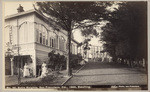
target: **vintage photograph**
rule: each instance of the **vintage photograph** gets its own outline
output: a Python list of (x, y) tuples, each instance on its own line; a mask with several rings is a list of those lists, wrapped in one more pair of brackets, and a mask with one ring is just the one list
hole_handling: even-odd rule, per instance
[(4, 73), (4, 79), (3, 84), (6, 89), (45, 89), (68, 90), (140, 90), (148, 90), (148, 61), (147, 26), (147, 1), (77, 1), (44, 1), (38, 2), (32, 1), (26, 1), (22, 2), (18, 1), (4, 1), (3, 4), (3, 16), (4, 20), (3, 31), (3, 37), (4, 63), (3, 67)]

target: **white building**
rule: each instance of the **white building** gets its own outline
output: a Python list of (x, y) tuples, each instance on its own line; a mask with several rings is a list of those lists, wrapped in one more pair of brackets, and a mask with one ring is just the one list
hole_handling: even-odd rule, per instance
[[(67, 55), (67, 31), (63, 30), (60, 26), (56, 25), (54, 22), (50, 21), (44, 16), (35, 10), (33, 8), (33, 10), (17, 12), (19, 13), (8, 16), (5, 17), (4, 40), (4, 45), (9, 42), (12, 45), (13, 49), (12, 49), (15, 56), (14, 55), (13, 61), (11, 64), (11, 68), (12, 74), (16, 74), (17, 72), (17, 68), (18, 66), (16, 61), (18, 54), (27, 61), (20, 61), (21, 63), (21, 67), (22, 69), (25, 63), (25, 62), (30, 63), (30, 64), (33, 68), (33, 75), (35, 76), (37, 73), (37, 66), (42, 64), (44, 60), (46, 60), (48, 57), (48, 53), (53, 50), (62, 55)], [(72, 42), (71, 51), (73, 54), (77, 54), (77, 44), (79, 43), (72, 38)], [(6, 52), (7, 48), (7, 46), (5, 49)], [(19, 51), (18, 49), (17, 47), (19, 47)]]

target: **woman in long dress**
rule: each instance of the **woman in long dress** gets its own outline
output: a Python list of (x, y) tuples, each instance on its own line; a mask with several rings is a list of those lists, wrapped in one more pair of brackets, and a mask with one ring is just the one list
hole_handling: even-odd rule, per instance
[(24, 66), (23, 77), (29, 77), (30, 75), (29, 70), (29, 68), (26, 62)]
[(46, 63), (43, 63), (42, 66), (42, 71), (41, 78), (45, 77), (47, 75), (48, 71)]

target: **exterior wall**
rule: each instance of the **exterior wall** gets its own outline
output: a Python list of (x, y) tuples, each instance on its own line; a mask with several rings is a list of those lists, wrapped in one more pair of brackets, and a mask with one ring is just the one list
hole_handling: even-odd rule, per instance
[[(11, 38), (11, 43), (11, 44), (15, 47), (11, 49), (13, 50), (15, 56), (19, 55), (18, 54), (18, 50), (17, 45), (19, 40), (19, 54), (22, 55), (30, 55), (32, 59), (33, 76), (34, 74), (35, 76), (35, 71), (33, 71), (37, 69), (36, 68), (35, 51), (34, 40), (35, 40), (33, 36), (34, 34), (34, 15), (32, 14), (28, 15), (18, 16), (20, 17), (13, 18), (6, 20), (5, 21), (5, 31), (4, 29), (5, 33), (4, 44), (5, 46), (7, 42), (10, 42), (10, 38)], [(10, 36), (9, 33), (12, 32), (12, 36), (10, 37)], [(5, 52), (7, 49), (8, 48), (5, 48)], [(18, 31), (17, 32), (17, 27), (18, 27)], [(20, 28), (19, 28), (18, 26), (20, 26)], [(19, 34), (18, 32), (19, 30)]]
[[(67, 40), (67, 33), (63, 30), (59, 30), (62, 32), (57, 32), (59, 31), (55, 30), (45, 22), (41, 19), (35, 15), (34, 18), (35, 18), (35, 22), (39, 24), (35, 24), (35, 44), (36, 58), (38, 62), (38, 64), (41, 64), (40, 65), (45, 61), (46, 61), (48, 57), (48, 53), (52, 51), (53, 50), (55, 50), (55, 52), (60, 54), (63, 55), (67, 53), (66, 50), (67, 52), (66, 48)], [(42, 33), (42, 38), (44, 35), (45, 40), (42, 39), (42, 43), (40, 41), (40, 33)], [(52, 38), (54, 42), (52, 46)], [(62, 38), (64, 42), (63, 43), (61, 42)], [(64, 44), (63, 47), (62, 49), (62, 44)], [(44, 41), (45, 41), (44, 44), (43, 41)], [(37, 32), (38, 30), (38, 34)], [(47, 43), (45, 42), (47, 41)], [(39, 61), (40, 59), (40, 62)]]
[[(35, 16), (35, 22), (38, 24), (35, 24), (35, 35), (36, 33), (35, 37), (36, 41), (35, 40), (36, 45), (35, 46), (36, 54), (36, 58), (40, 59), (41, 61), (41, 63), (40, 64), (46, 60), (47, 60), (48, 56), (48, 53), (53, 50), (54, 50), (61, 55), (65, 55), (66, 57), (67, 53), (67, 33), (66, 31), (62, 29), (59, 31), (55, 30), (45, 22), (37, 16), (35, 14), (34, 18)], [(49, 44), (46, 44), (40, 43), (40, 37), (39, 33), (42, 33), (45, 37), (46, 40), (47, 38), (47, 43)], [(77, 54), (77, 48), (76, 50), (77, 42), (76, 44), (73, 40), (72, 42), (73, 48), (70, 50), (73, 51), (73, 54)], [(55, 38), (53, 39), (55, 39), (55, 43), (56, 43), (58, 44), (54, 46), (54, 47), (50, 45), (52, 44), (51, 39)], [(37, 32), (38, 29), (38, 34)]]
[[(4, 42), (5, 46), (7, 42), (11, 42), (14, 47), (13, 49), (14, 55), (18, 56), (18, 48), (16, 47), (19, 41), (19, 54), (22, 55), (30, 55), (32, 60), (33, 75), (36, 75), (37, 65), (42, 64), (48, 57), (48, 53), (53, 50), (54, 50), (61, 55), (67, 55), (67, 33), (66, 31), (62, 29), (59, 31), (55, 30), (49, 25), (36, 15), (35, 11), (34, 14), (32, 11), (32, 13), (9, 19), (6, 20), (4, 25), (8, 27), (5, 27), (5, 44)], [(77, 43), (73, 41), (72, 42), (72, 47), (74, 47), (70, 50), (74, 53), (72, 54), (77, 54)], [(17, 25), (21, 25), (19, 31), (19, 39), (18, 41), (17, 33), (18, 35), (17, 29)], [(10, 31), (12, 34), (12, 36), (9, 35)], [(5, 48), (5, 52), (6, 50), (8, 48)], [(41, 33), (42, 35), (42, 40), (41, 37)], [(11, 39), (11, 40), (9, 39), (10, 37)], [(54, 42), (55, 44), (52, 43)], [(40, 58), (40, 63), (39, 61)], [(9, 25), (11, 26), (8, 26)]]

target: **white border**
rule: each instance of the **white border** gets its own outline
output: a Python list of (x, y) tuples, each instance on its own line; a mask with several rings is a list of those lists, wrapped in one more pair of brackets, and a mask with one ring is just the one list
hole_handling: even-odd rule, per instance
[[(15, 92), (17, 91), (22, 92), (31, 91), (38, 92), (40, 91), (45, 92), (50, 91), (50, 89), (46, 89), (42, 90), (42, 89), (33, 90), (29, 89), (21, 90), (12, 90), (14, 89), (8, 90), (3, 90), (2, 87), (3, 86), (2, 83), (2, 78), (3, 80), (2, 76), (4, 76), (1, 74), (4, 74), (4, 71), (2, 70), (3, 68), (2, 69), (3, 65), (3, 61), (4, 63), (2, 56), (3, 52), (2, 54), (2, 45), (3, 47), (2, 42), (3, 44), (2, 39), (3, 35), (1, 34), (3, 34), (2, 29), (2, 12), (3, 14), (2, 9), (2, 2), (5, 1), (34, 1), (32, 0), (0, 0), (0, 22), (1, 20), (0, 25), (0, 62), (1, 60), (0, 64), (0, 68), (1, 66), (0, 71), (0, 92)], [(147, 24), (148, 28), (148, 35), (147, 33), (148, 37), (148, 55), (150, 54), (150, 47), (149, 49), (150, 41), (150, 35), (149, 37), (150, 33), (150, 17), (149, 19), (150, 13), (150, 0), (112, 0), (115, 1), (148, 1), (148, 11), (147, 9), (148, 13), (148, 17), (147, 15), (148, 19), (148, 26)], [(35, 0), (38, 1), (101, 1), (99, 0)], [(150, 92), (150, 82), (148, 79), (148, 87), (149, 89), (147, 91), (141, 90), (125, 91), (119, 91), (122, 92)], [(148, 76), (150, 73), (149, 62), (150, 64), (149, 59), (150, 61), (150, 56), (148, 56)], [(115, 92), (120, 90), (116, 90), (112, 91), (110, 90), (108, 91)], [(101, 0), (104, 1), (113, 1), (111, 0)], [(103, 92), (107, 92), (107, 90), (105, 91), (100, 91)], [(148, 78), (149, 80), (149, 77)]]

